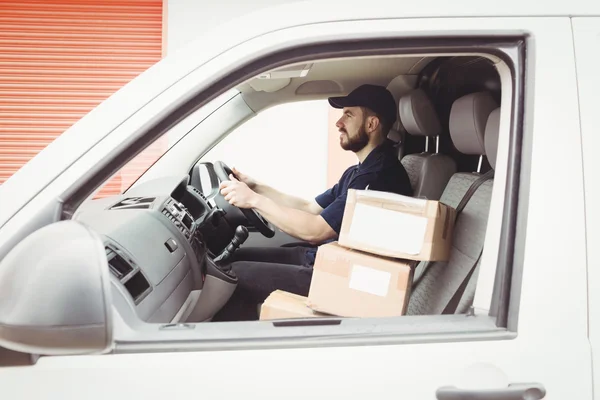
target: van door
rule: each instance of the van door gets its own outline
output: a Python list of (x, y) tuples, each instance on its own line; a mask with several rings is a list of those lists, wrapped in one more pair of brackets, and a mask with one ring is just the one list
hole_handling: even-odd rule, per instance
[(581, 17), (573, 19), (574, 42), (579, 94), (585, 191), (587, 242), (587, 252), (589, 307), (589, 336), (592, 347), (597, 350), (593, 353), (596, 367), (594, 371), (594, 381), (597, 388), (600, 383), (600, 341), (600, 249), (598, 245), (600, 241), (600, 188), (600, 160), (597, 155), (597, 150), (600, 145), (600, 122), (598, 114), (600, 104), (598, 97), (600, 90), (600, 75), (597, 68), (600, 63), (600, 17)]
[[(384, 19), (302, 25), (264, 35), (243, 43), (219, 56), (224, 71), (243, 61), (245, 65), (265, 54), (318, 42), (330, 45), (368, 38), (472, 38), (474, 47), (484, 37), (523, 37), (526, 70), (516, 70), (525, 80), (525, 94), (513, 92), (509, 67), (502, 67), (503, 99), (495, 183), (473, 315), (435, 315), (378, 320), (348, 321), (332, 327), (278, 327), (266, 322), (199, 324), (193, 327), (194, 338), (179, 339), (186, 333), (157, 331), (147, 340), (142, 336), (116, 338), (115, 354), (68, 357), (43, 357), (33, 366), (3, 369), (0, 373), (0, 392), (3, 398), (32, 398), (61, 399), (75, 396), (88, 399), (182, 397), (241, 399), (259, 394), (262, 399), (309, 399), (332, 397), (351, 399), (513, 399), (542, 397), (560, 399), (592, 399), (591, 357), (587, 334), (587, 306), (585, 221), (580, 128), (571, 22), (570, 18), (419, 18), (393, 19), (390, 15)], [(495, 285), (503, 294), (494, 301), (507, 309), (505, 321), (499, 319), (490, 303)], [(519, 174), (514, 192), (504, 193), (509, 170)], [(512, 110), (513, 96), (524, 102), (524, 121)], [(211, 79), (200, 67), (193, 76)], [(198, 82), (181, 82), (191, 88), (203, 86)], [(170, 95), (168, 90), (154, 101), (164, 101)], [(505, 238), (515, 239), (510, 248), (505, 246)], [(518, 171), (508, 169), (514, 163), (521, 165)], [(521, 132), (509, 140), (511, 132)]]

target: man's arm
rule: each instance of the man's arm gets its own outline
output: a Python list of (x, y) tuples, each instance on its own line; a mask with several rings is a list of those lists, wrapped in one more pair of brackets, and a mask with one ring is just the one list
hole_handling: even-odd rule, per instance
[(314, 200), (311, 201), (287, 194), (281, 192), (270, 186), (256, 180), (242, 173), (234, 167), (233, 169), (234, 174), (238, 177), (240, 181), (246, 183), (250, 189), (257, 193), (270, 199), (274, 202), (284, 207), (300, 210), (311, 214), (318, 215), (324, 209)]
[(319, 243), (334, 238), (338, 235), (325, 220), (319, 215), (315, 215), (305, 211), (288, 207), (278, 204), (271, 199), (265, 196), (252, 191), (247, 185), (230, 176), (231, 181), (226, 181), (221, 184), (221, 192), (227, 202), (240, 208), (252, 208), (256, 210), (264, 217), (280, 229), (290, 235), (299, 239), (312, 243)]
[(318, 215), (323, 210), (315, 200), (311, 201), (283, 193), (265, 184), (256, 185), (255, 191), (259, 194), (284, 207), (298, 210), (315, 215)]
[(252, 208), (256, 210), (264, 217), (283, 231), (294, 237), (317, 245), (338, 235), (320, 215), (316, 215), (300, 210), (279, 205), (272, 200), (265, 196), (259, 195)]

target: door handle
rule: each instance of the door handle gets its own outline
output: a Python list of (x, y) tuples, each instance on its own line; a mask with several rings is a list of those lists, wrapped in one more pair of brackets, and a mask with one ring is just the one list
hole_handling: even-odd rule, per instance
[(440, 387), (436, 392), (436, 398), (439, 400), (539, 400), (545, 398), (546, 391), (543, 385), (536, 383), (519, 383), (512, 384), (505, 388), (493, 389), (462, 389), (450, 386), (444, 387)]

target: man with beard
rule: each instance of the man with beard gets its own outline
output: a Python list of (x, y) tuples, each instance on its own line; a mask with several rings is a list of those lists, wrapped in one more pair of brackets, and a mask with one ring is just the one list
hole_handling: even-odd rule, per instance
[(343, 116), (335, 123), (340, 133), (340, 146), (345, 150), (355, 152), (359, 163), (347, 169), (343, 174), (338, 183), (311, 201), (284, 194), (234, 169), (229, 181), (223, 182), (220, 187), (221, 193), (229, 203), (240, 208), (253, 208), (279, 229), (313, 246), (258, 248), (241, 248), (234, 255), (231, 267), (238, 277), (238, 285), (230, 300), (213, 320), (257, 320), (257, 305), (264, 301), (269, 294), (278, 289), (304, 296), (308, 295), (317, 248), (315, 246), (336, 240), (340, 231), (348, 189), (385, 191), (411, 196), (412, 190), (408, 176), (396, 155), (392, 144), (386, 137), (396, 118), (396, 104), (390, 92), (383, 87), (374, 85), (361, 85), (347, 96), (329, 98), (330, 105), (343, 111)]

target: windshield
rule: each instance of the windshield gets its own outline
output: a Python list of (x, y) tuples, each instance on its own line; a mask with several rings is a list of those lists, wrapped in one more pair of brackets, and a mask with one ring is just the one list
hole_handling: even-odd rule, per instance
[(102, 198), (123, 193), (126, 190), (154, 164), (169, 148), (169, 139), (167, 135), (164, 135), (145, 149), (126, 164), (103, 185), (93, 198), (95, 199)]
[(93, 199), (103, 198), (124, 193), (128, 189), (141, 177), (168, 151), (181, 139), (205, 120), (211, 114), (225, 103), (240, 93), (235, 89), (230, 89), (189, 115), (127, 163), (108, 180), (103, 184), (93, 197)]

